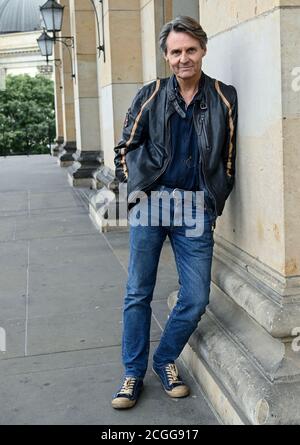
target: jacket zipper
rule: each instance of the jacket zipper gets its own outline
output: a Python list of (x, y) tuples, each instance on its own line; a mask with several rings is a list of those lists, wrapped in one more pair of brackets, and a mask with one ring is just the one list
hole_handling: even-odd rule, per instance
[[(215, 205), (215, 209), (214, 216), (217, 217), (217, 206), (216, 199), (214, 194), (208, 185), (207, 178), (205, 172), (205, 168), (202, 168), (204, 163), (204, 167), (205, 167), (205, 158), (203, 154), (203, 149), (202, 144), (200, 143), (200, 147), (201, 165), (201, 170), (204, 178), (205, 184), (211, 196), (213, 197)], [(201, 125), (200, 142), (201, 142), (201, 134), (203, 130), (206, 144), (206, 147), (208, 147), (208, 140), (205, 128), (205, 116), (202, 112), (201, 117)]]
[(209, 142), (208, 144), (208, 139), (205, 127), (205, 118), (203, 114), (202, 113), (201, 118), (202, 130), (204, 134), (206, 146), (205, 148), (208, 150), (210, 149)]

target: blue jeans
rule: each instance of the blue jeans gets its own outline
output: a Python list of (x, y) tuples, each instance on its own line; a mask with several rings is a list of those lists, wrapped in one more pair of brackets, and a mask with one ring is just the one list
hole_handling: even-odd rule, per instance
[[(209, 300), (211, 276), (211, 268), (214, 242), (213, 235), (214, 220), (207, 208), (202, 213), (203, 233), (196, 236), (187, 236), (186, 225), (174, 225), (174, 208), (177, 202), (171, 202), (170, 211), (170, 224), (166, 226), (133, 226), (129, 216), (130, 230), (130, 254), (128, 270), (128, 278), (124, 303), (123, 320), (122, 358), (126, 376), (135, 376), (143, 379), (147, 369), (150, 345), (151, 303), (156, 282), (159, 259), (163, 244), (168, 235), (175, 258), (179, 279), (179, 290), (177, 303), (170, 315), (153, 358), (155, 365), (160, 367), (176, 361), (204, 313)], [(161, 185), (158, 192), (171, 190)], [(144, 205), (150, 211), (150, 197)], [(195, 211), (193, 203), (192, 208)]]

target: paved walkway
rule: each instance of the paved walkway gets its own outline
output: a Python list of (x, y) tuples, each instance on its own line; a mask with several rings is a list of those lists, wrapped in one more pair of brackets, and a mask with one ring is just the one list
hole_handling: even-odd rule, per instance
[[(162, 390), (150, 366), (145, 381), (145, 389), (137, 406), (132, 410), (121, 412), (113, 410), (110, 405), (111, 395), (119, 384), (122, 371), (120, 360), (121, 318), (122, 299), (127, 273), (128, 233), (100, 234), (93, 225), (81, 200), (68, 184), (66, 171), (58, 166), (55, 158), (47, 156), (0, 158), (0, 326), (6, 330), (6, 352), (0, 352), (0, 424), (80, 424), (113, 425), (120, 424), (175, 425), (218, 424), (217, 420), (204, 399), (200, 389), (181, 363), (180, 370), (192, 388), (192, 396), (183, 400), (171, 400)], [(157, 343), (168, 312), (166, 298), (176, 288), (177, 276), (170, 247), (166, 242), (162, 255), (158, 280), (153, 303), (154, 316), (151, 335), (152, 351)]]

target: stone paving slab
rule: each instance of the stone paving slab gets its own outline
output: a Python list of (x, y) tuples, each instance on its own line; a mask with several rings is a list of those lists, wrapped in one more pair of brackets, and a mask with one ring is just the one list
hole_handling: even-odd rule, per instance
[(13, 241), (15, 240), (16, 228), (16, 218), (12, 217), (13, 218), (0, 218), (0, 243), (6, 242), (9, 241)]
[[(47, 356), (27, 358), (26, 367), (12, 374), (0, 372), (1, 377), (0, 388), (1, 399), (0, 424), (12, 425), (16, 424), (51, 425), (63, 424), (72, 425), (210, 425), (218, 423), (209, 410), (198, 387), (194, 385), (186, 369), (182, 369), (183, 378), (192, 386), (192, 395), (186, 399), (170, 399), (163, 391), (159, 382), (149, 367), (144, 383), (144, 389), (138, 404), (134, 409), (127, 411), (116, 411), (111, 408), (110, 402), (112, 395), (117, 388), (122, 370), (119, 361), (120, 348), (107, 348), (104, 356), (100, 354), (99, 350), (77, 351), (73, 353), (53, 354)], [(16, 360), (11, 360), (11, 367)]]
[(9, 215), (9, 212), (21, 213), (26, 213), (28, 210), (28, 192), (24, 191), (20, 191), (16, 192), (0, 192), (0, 216)]
[(74, 195), (71, 190), (60, 191), (60, 197), (57, 201), (57, 192), (39, 193), (41, 192), (31, 192), (29, 196), (30, 204), (30, 210), (43, 210), (56, 209), (63, 208), (64, 210), (72, 208), (77, 208), (78, 205), (74, 198)]
[(20, 318), (25, 316), (25, 301), (26, 293), (27, 273), (28, 241), (23, 242), (7, 243), (0, 243), (0, 326), (2, 326), (1, 321), (14, 318)]
[[(75, 312), (68, 314), (56, 315), (52, 317), (30, 317), (29, 311), (27, 348), (29, 355), (35, 355), (45, 353), (61, 352), (80, 349), (114, 346), (120, 344), (122, 328), (122, 319), (121, 308), (107, 308), (106, 306), (105, 311), (101, 308), (90, 311)], [(161, 333), (159, 328), (156, 323), (152, 323), (151, 334), (151, 340), (158, 340)]]
[[(124, 284), (127, 275), (120, 266), (116, 258), (111, 252), (107, 252), (107, 245), (103, 237), (96, 234), (83, 237), (68, 237), (32, 240), (30, 250), (30, 261), (31, 277), (29, 289), (30, 293), (30, 316), (34, 317), (59, 314), (84, 311), (102, 310), (108, 307), (121, 307), (123, 302)], [(118, 279), (113, 281), (111, 277), (115, 270)]]
[(62, 170), (59, 175), (57, 172), (58, 168), (57, 159), (52, 157), (49, 155), (44, 155), (42, 156), (16, 156), (4, 158), (0, 156), (0, 168), (1, 172), (0, 181), (0, 192), (4, 191), (9, 192), (14, 191), (21, 192), (25, 190), (28, 191), (39, 191), (48, 192), (49, 190), (53, 192), (62, 190), (63, 189), (69, 190), (70, 188), (68, 184), (67, 177)]
[[(123, 288), (120, 284), (116, 284), (105, 285), (99, 284), (101, 277), (95, 278), (95, 282), (89, 283), (85, 276), (79, 281), (74, 280), (71, 269), (69, 275), (64, 269), (64, 276), (60, 275), (61, 270), (52, 266), (53, 278), (45, 275), (42, 277), (37, 277), (31, 287), (30, 294), (30, 317), (38, 317), (53, 316), (63, 314), (69, 314), (71, 310), (75, 312), (82, 312), (80, 311), (90, 312), (96, 310), (104, 310), (109, 307), (112, 308), (120, 308), (123, 303)], [(71, 276), (71, 281), (63, 281)]]
[(18, 357), (1, 360), (0, 373), (0, 380), (10, 375), (17, 375), (49, 371), (53, 370), (66, 369), (87, 366), (97, 366), (101, 363), (114, 364), (118, 364), (120, 360), (120, 356), (121, 352), (120, 345), (111, 347), (67, 351), (62, 353), (44, 354), (27, 356), (25, 357)]
[[(145, 389), (137, 407), (127, 412), (119, 412), (112, 409), (110, 403), (112, 394), (118, 387), (123, 371), (121, 364), (121, 344), (123, 296), (127, 275), (128, 249), (128, 232), (100, 234), (93, 225), (85, 209), (74, 193), (74, 198), (67, 199), (73, 191), (68, 184), (66, 170), (59, 168), (55, 160), (49, 156), (0, 158), (0, 190), (3, 212), (0, 219), (0, 327), (5, 329), (7, 337), (6, 352), (0, 352), (0, 425), (46, 424), (147, 425), (187, 425), (218, 424), (217, 420), (201, 393), (200, 389), (179, 360), (180, 371), (192, 388), (192, 396), (184, 400), (171, 400), (162, 390), (160, 384), (151, 371), (151, 359), (145, 382)], [(167, 242), (163, 249), (153, 303), (153, 317), (151, 331), (151, 355), (161, 335), (161, 330), (168, 317), (167, 297), (178, 285), (177, 273), (170, 246)], [(13, 196), (27, 196), (27, 210), (25, 202), (9, 199)], [(7, 193), (10, 198), (2, 198)]]
[[(25, 340), (26, 334), (25, 311), (25, 303), (24, 305), (24, 318), (16, 319), (8, 319), (0, 317), (0, 327), (5, 329), (6, 335), (6, 352), (0, 351), (0, 369), (3, 360), (14, 357), (23, 357), (25, 354)], [(0, 400), (1, 398), (1, 392), (0, 394)]]
[(57, 214), (37, 215), (33, 218), (29, 218), (21, 216), (17, 218), (15, 236), (17, 241), (26, 239), (28, 240), (40, 238), (62, 237), (68, 235), (83, 235), (92, 233), (97, 233), (96, 229), (91, 226), (89, 219), (86, 215), (82, 214), (76, 215), (71, 215), (68, 213), (62, 214)]
[[(82, 215), (86, 215), (86, 210), (84, 206), (78, 207), (71, 207), (67, 210), (63, 207), (59, 208), (37, 209), (31, 209), (30, 211), (30, 215), (27, 214), (27, 217), (40, 216), (47, 217), (53, 215), (60, 216), (64, 216), (66, 215), (70, 216), (75, 215), (73, 216), (84, 214)], [(16, 216), (20, 216), (18, 213)]]

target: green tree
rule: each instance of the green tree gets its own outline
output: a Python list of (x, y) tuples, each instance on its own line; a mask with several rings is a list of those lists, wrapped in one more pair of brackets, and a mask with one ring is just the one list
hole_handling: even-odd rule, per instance
[(6, 91), (0, 91), (0, 155), (41, 154), (49, 153), (49, 144), (54, 141), (56, 132), (55, 127), (54, 90), (54, 83), (46, 77), (39, 75), (33, 78), (27, 75), (20, 75), (18, 76), (8, 76), (6, 80)]

